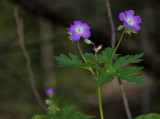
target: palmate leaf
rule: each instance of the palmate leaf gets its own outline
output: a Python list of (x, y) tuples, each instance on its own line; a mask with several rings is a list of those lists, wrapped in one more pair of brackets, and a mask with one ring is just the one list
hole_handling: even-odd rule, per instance
[(121, 57), (114, 63), (113, 68), (114, 69), (116, 70), (128, 64), (133, 63), (137, 63), (143, 60), (141, 59), (143, 55), (143, 53), (142, 53), (138, 55), (137, 54), (135, 55), (129, 55), (122, 57), (124, 56)]
[(58, 66), (61, 67), (74, 66), (75, 67), (83, 64), (79, 58), (77, 58), (79, 57), (71, 53), (69, 53), (69, 57), (65, 55), (61, 54), (60, 55), (55, 57), (58, 62)]
[(105, 82), (109, 82), (113, 80), (114, 76), (117, 76), (122, 79), (130, 82), (134, 82), (140, 84), (148, 84), (147, 82), (143, 80), (141, 72), (137, 74), (137, 72), (141, 70), (144, 67), (132, 67), (120, 70), (121, 67), (123, 67), (128, 64), (133, 63), (137, 63), (143, 60), (141, 59), (144, 53), (137, 55), (133, 55), (121, 56), (112, 66), (113, 59), (120, 55), (118, 54), (114, 54), (116, 55), (112, 56), (113, 50), (111, 48), (107, 48), (101, 53), (103, 54), (98, 55), (98, 62), (102, 63), (104, 62), (106, 67), (106, 71), (103, 71), (102, 74), (98, 75), (93, 75), (97, 80), (94, 81), (94, 85), (97, 86), (99, 86), (105, 83)]
[(131, 68), (127, 68), (123, 70), (118, 70), (116, 73), (116, 75), (120, 78), (124, 80), (126, 80), (130, 82), (134, 82), (140, 84), (147, 84), (149, 83), (144, 80), (143, 79), (141, 76), (143, 75), (141, 73), (135, 74), (133, 73), (137, 73), (136, 72), (141, 70), (143, 67), (129, 67)]
[(114, 75), (106, 73), (105, 74), (95, 75), (92, 76), (95, 78), (94, 82), (94, 86), (97, 87), (107, 82), (108, 83), (110, 82), (114, 79)]
[(151, 113), (147, 115), (141, 115), (135, 118), (136, 119), (160, 119), (160, 114), (152, 113)]
[(107, 48), (103, 51), (102, 52), (101, 54), (98, 54), (98, 62), (99, 64), (104, 63), (106, 68), (108, 69), (112, 66), (112, 62), (113, 56), (112, 58), (113, 50), (113, 49), (109, 47)]

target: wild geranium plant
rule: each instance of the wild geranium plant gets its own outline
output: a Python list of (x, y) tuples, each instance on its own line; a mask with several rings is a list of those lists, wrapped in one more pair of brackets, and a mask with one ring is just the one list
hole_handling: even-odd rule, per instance
[[(140, 26), (141, 20), (140, 16), (134, 16), (134, 11), (132, 10), (128, 10), (119, 14), (119, 19), (124, 22), (122, 26), (121, 24), (118, 28), (119, 31), (123, 31), (119, 41), (115, 49), (108, 47), (101, 51), (102, 45), (95, 45), (91, 39), (89, 39), (91, 34), (89, 25), (79, 20), (74, 21), (74, 24), (69, 27), (68, 29), (69, 39), (73, 42), (78, 44), (78, 49), (83, 59), (82, 61), (77, 55), (70, 53), (69, 52), (68, 55), (59, 54), (61, 55), (55, 57), (55, 58), (58, 62), (58, 66), (61, 67), (76, 67), (88, 70), (91, 74), (93, 78), (94, 86), (98, 88), (99, 107), (101, 119), (104, 119), (102, 106), (101, 99), (101, 92), (100, 88), (104, 83), (108, 83), (110, 82), (116, 77), (126, 81), (135, 83), (140, 84), (147, 84), (149, 83), (144, 80), (143, 81), (142, 73), (138, 73), (144, 67), (140, 67), (133, 65), (129, 67), (125, 67), (126, 65), (131, 64), (135, 64), (143, 60), (142, 57), (143, 57), (143, 53), (134, 55), (129, 55), (123, 56), (119, 54), (115, 54), (121, 42), (124, 35), (125, 34), (135, 34), (140, 30)], [(70, 106), (61, 106), (63, 107), (58, 106), (58, 101), (54, 101), (54, 93), (53, 89), (46, 89), (46, 92), (49, 98), (45, 101), (48, 106), (48, 114), (44, 115), (37, 115), (32, 118), (35, 119), (92, 119), (93, 117), (80, 112), (74, 112), (74, 107)], [(93, 45), (93, 47), (94, 53), (82, 53), (79, 42), (82, 42), (88, 45)], [(159, 115), (157, 114), (149, 114), (151, 115), (145, 115), (137, 117), (136, 119), (144, 119), (144, 117), (147, 117), (147, 119), (155, 119), (151, 117), (159, 117)], [(132, 119), (131, 115), (128, 119)]]
[[(116, 54), (116, 52), (122, 40), (124, 34), (126, 33), (130, 35), (133, 33), (137, 33), (140, 29), (139, 23), (141, 23), (141, 19), (140, 16), (134, 16), (134, 12), (133, 10), (129, 10), (119, 14), (119, 19), (124, 22), (122, 26), (121, 24), (118, 28), (119, 30), (123, 30), (122, 36), (121, 36), (119, 41), (115, 49), (115, 50), (109, 47), (105, 48), (100, 54), (99, 50), (100, 52), (102, 45), (96, 46), (89, 38), (91, 34), (89, 25), (86, 23), (82, 23), (80, 20), (74, 21), (74, 25), (71, 25), (68, 30), (68, 32), (70, 40), (77, 42), (79, 51), (83, 59), (83, 61), (81, 61), (79, 57), (77, 55), (70, 53), (67, 55), (60, 54), (60, 55), (55, 57), (58, 62), (58, 66), (61, 67), (67, 67), (69, 66), (82, 68), (87, 70), (91, 72), (93, 78), (94, 84), (94, 86), (98, 88), (99, 104), (101, 119), (104, 119), (103, 114), (101, 100), (101, 95), (100, 88), (104, 83), (108, 83), (112, 81), (115, 77), (119, 77), (119, 78), (127, 81), (136, 83), (141, 84), (147, 84), (147, 83), (144, 79), (143, 81), (142, 73), (137, 72), (139, 71), (144, 67), (133, 66), (125, 68), (124, 67), (128, 64), (134, 64), (139, 62), (142, 61), (143, 53), (134, 55), (130, 55), (122, 56), (120, 54)], [(94, 54), (90, 53), (82, 53), (79, 42), (81, 41), (85, 41), (83, 42), (90, 45), (93, 45)]]

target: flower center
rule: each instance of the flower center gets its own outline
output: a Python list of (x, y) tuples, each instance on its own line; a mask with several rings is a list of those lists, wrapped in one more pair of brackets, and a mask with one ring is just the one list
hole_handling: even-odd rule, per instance
[(79, 27), (77, 27), (76, 30), (77, 33), (82, 34), (84, 32), (83, 28)]
[(129, 25), (133, 25), (134, 21), (133, 23), (133, 19), (129, 18), (127, 18), (127, 22)]

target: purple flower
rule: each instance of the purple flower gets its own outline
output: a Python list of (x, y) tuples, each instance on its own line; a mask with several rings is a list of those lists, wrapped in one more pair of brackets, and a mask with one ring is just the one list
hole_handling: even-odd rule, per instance
[(46, 89), (46, 93), (49, 94), (51, 94), (52, 95), (54, 91), (52, 88), (48, 88), (50, 89)]
[(81, 35), (84, 39), (88, 39), (89, 38), (91, 33), (90, 34), (90, 30), (89, 32), (90, 28), (88, 24), (84, 23), (82, 23), (79, 19), (78, 21), (74, 21), (74, 25), (71, 25), (68, 32), (71, 33), (71, 36), (74, 41), (80, 40)]
[(119, 14), (119, 19), (124, 22), (124, 26), (129, 29), (133, 28), (135, 31), (141, 30), (140, 29), (139, 23), (141, 23), (141, 19), (140, 16), (134, 16), (134, 11), (133, 10), (129, 10), (124, 12), (123, 12)]

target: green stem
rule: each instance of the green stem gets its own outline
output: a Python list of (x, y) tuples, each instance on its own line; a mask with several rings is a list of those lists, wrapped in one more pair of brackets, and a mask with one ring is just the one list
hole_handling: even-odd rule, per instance
[[(102, 106), (101, 97), (101, 93), (100, 86), (98, 86), (98, 91), (99, 103), (99, 107), (100, 111), (101, 119), (104, 119), (103, 114)], [(85, 62), (87, 62), (84, 56), (83, 55), (83, 54), (80, 47), (79, 40), (78, 42), (78, 48), (81, 55)], [(91, 67), (90, 70), (93, 75), (95, 75), (95, 74), (92, 69)], [(95, 54), (96, 59), (97, 61), (97, 54)], [(98, 72), (97, 71), (97, 73), (98, 73)]]
[[(81, 55), (85, 62), (87, 62), (81, 50), (80, 45), (78, 40), (78, 48)], [(94, 73), (92, 69), (93, 68), (88, 69), (90, 70), (93, 75), (94, 75)]]
[(85, 58), (82, 53), (79, 42), (78, 40), (78, 48), (81, 55), (85, 62), (87, 62)]
[(100, 86), (98, 86), (98, 90), (99, 102), (99, 107), (100, 111), (101, 119), (104, 119), (103, 114), (102, 104), (101, 99), (101, 93)]
[(124, 33), (124, 29), (123, 32), (117, 45), (112, 55), (113, 57), (116, 52), (122, 40)]

